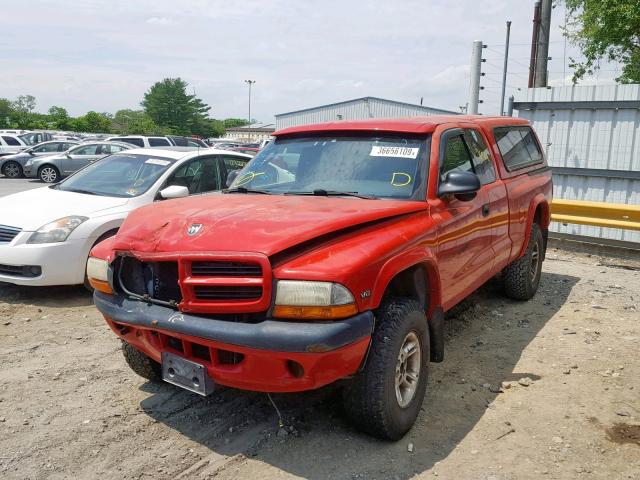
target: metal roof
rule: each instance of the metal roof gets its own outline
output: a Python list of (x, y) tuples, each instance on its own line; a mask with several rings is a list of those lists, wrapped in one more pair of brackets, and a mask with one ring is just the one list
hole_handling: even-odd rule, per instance
[(363, 102), (368, 102), (372, 100), (376, 101), (389, 103), (407, 107), (420, 108), (431, 111), (436, 110), (444, 114), (448, 113), (455, 114), (456, 112), (438, 108), (434, 108), (426, 106), (391, 100), (370, 96), (358, 98), (344, 101), (303, 109), (282, 113), (274, 115), (276, 118), (281, 116), (307, 112), (323, 108), (328, 108), (345, 105), (352, 103)]

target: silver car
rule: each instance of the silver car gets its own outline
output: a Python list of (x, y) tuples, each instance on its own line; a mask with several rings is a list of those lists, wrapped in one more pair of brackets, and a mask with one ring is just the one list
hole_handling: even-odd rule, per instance
[(102, 142), (87, 142), (73, 147), (65, 152), (58, 155), (35, 158), (27, 161), (23, 168), (25, 176), (31, 178), (38, 178), (46, 183), (54, 183), (91, 163), (92, 163), (108, 155), (133, 148), (134, 146), (126, 143), (101, 141)]
[(23, 167), (28, 161), (36, 157), (49, 156), (64, 152), (76, 145), (79, 142), (67, 141), (48, 141), (36, 145), (16, 154), (0, 157), (0, 171), (5, 177), (12, 178), (23, 177)]

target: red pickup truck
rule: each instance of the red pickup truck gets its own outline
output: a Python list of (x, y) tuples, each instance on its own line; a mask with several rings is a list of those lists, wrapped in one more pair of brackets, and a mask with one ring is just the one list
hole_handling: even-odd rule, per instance
[(114, 332), (121, 338), (125, 358), (133, 371), (150, 380), (164, 380), (205, 396), (218, 384), (262, 392), (292, 392), (313, 389), (342, 380), (346, 413), (362, 430), (383, 438), (398, 439), (411, 428), (419, 412), (427, 386), (429, 363), (444, 360), (443, 314), (491, 278), (501, 273), (507, 297), (526, 301), (537, 292), (546, 246), (552, 190), (551, 174), (534, 131), (526, 120), (509, 117), (449, 116), (387, 120), (343, 121), (285, 129), (241, 171), (231, 172), (232, 182), (224, 193), (165, 202), (140, 208), (129, 215), (117, 235), (95, 246), (87, 265), (87, 277), (95, 289), (94, 302)]

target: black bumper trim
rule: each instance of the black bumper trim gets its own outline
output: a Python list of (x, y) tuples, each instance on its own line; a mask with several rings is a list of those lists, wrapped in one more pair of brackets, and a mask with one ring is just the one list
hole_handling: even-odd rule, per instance
[(225, 321), (213, 318), (187, 314), (169, 308), (119, 296), (114, 296), (94, 291), (94, 303), (100, 312), (115, 322), (136, 326), (159, 329), (228, 344), (250, 348), (283, 352), (318, 353), (330, 351), (346, 346), (371, 335), (374, 324), (373, 312), (367, 311), (346, 319), (328, 322), (298, 322), (274, 320), (270, 319), (254, 324)]

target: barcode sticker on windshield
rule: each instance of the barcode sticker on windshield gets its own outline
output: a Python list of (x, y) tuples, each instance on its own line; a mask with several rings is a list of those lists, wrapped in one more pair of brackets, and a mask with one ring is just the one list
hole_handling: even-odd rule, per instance
[(171, 162), (166, 160), (156, 159), (149, 159), (144, 162), (147, 164), (151, 164), (155, 165), (166, 166), (170, 164)]
[(416, 159), (419, 151), (419, 147), (414, 148), (410, 147), (398, 146), (385, 146), (373, 145), (369, 156), (384, 157), (390, 157), (401, 158)]

